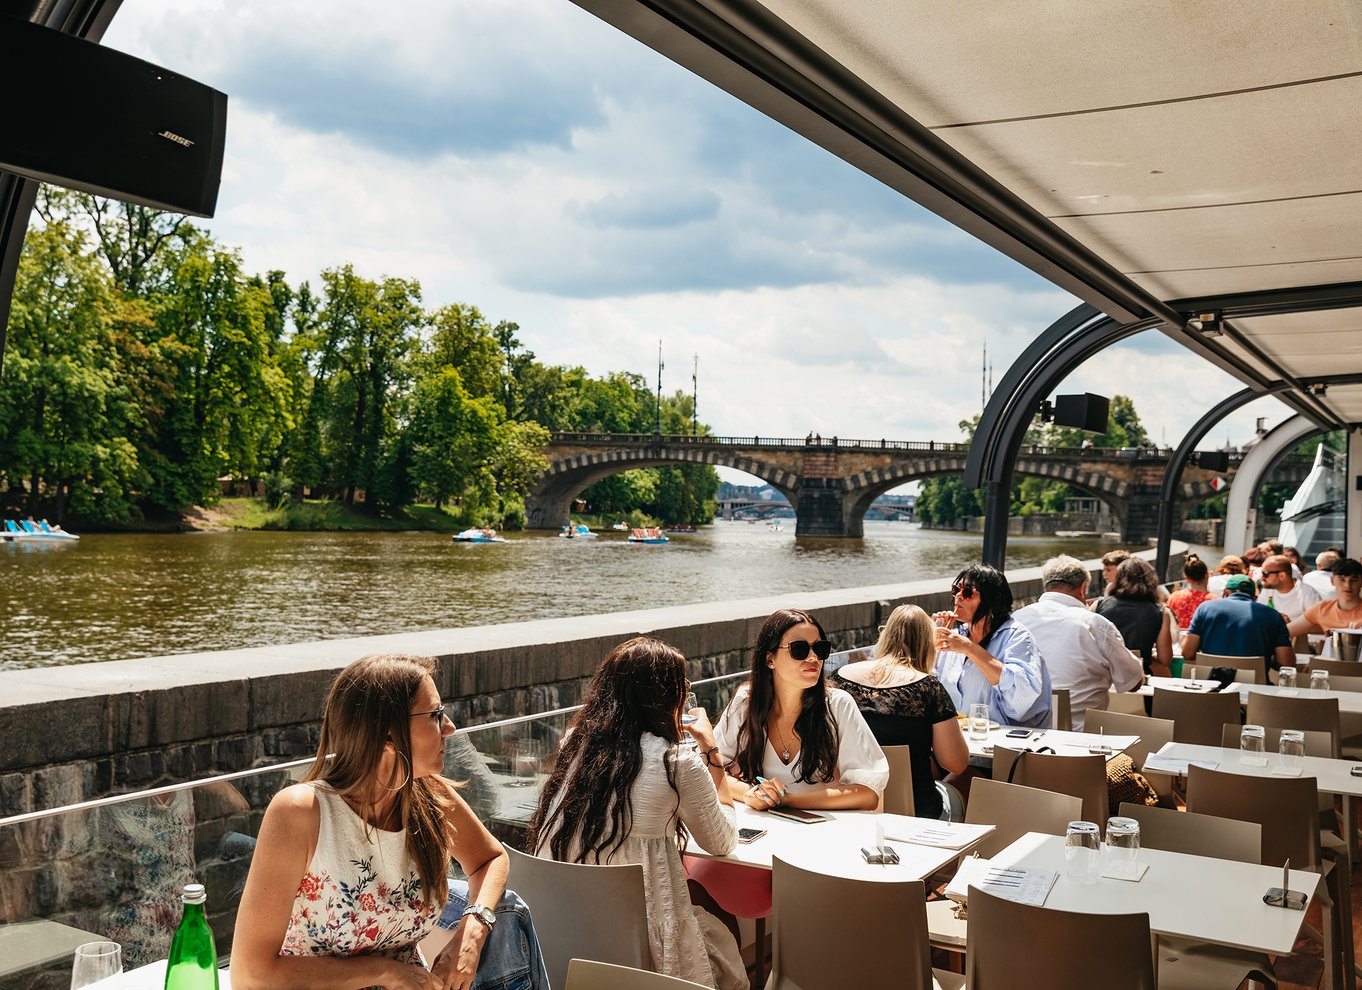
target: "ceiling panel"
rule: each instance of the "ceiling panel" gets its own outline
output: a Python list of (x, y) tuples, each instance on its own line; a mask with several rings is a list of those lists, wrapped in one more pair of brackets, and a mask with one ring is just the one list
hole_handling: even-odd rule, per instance
[(1362, 258), (1330, 262), (1315, 262), (1307, 264), (1281, 264), (1214, 269), (1196, 269), (1174, 272), (1149, 274), (1133, 273), (1128, 277), (1164, 300), (1252, 292), (1266, 288), (1286, 288), (1362, 281)]

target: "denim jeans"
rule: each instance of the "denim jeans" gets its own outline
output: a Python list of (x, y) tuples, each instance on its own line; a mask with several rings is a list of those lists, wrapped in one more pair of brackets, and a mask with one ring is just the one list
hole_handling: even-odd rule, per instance
[[(497, 922), (492, 927), (484, 944), (472, 990), (549, 990), (548, 979), (528, 906), (515, 892), (507, 890), (496, 907)], [(468, 903), (468, 887), (466, 882), (450, 879), (447, 904), (437, 922), (442, 929), (452, 929), (457, 926)]]

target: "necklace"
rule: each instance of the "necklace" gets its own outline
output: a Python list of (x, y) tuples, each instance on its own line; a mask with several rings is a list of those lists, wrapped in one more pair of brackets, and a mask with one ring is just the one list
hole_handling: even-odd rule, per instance
[[(787, 764), (791, 761), (792, 746), (794, 742), (795, 736), (792, 725), (790, 737), (786, 738), (784, 742), (777, 741), (781, 748), (780, 755), (783, 762)], [(779, 733), (779, 720), (773, 715), (771, 719), (771, 727)]]

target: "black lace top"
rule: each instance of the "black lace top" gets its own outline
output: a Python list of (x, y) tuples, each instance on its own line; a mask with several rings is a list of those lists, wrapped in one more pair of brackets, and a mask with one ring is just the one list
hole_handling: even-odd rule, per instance
[(908, 745), (912, 771), (915, 809), (919, 817), (939, 817), (943, 809), (931, 769), (932, 725), (956, 717), (955, 707), (945, 688), (936, 677), (928, 675), (908, 684), (884, 687), (870, 687), (842, 676), (840, 670), (833, 673), (834, 685), (848, 692), (855, 701), (880, 746)]

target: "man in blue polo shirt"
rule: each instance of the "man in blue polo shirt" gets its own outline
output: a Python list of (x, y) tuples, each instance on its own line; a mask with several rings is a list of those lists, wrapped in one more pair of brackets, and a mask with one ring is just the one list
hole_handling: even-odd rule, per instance
[(1252, 578), (1246, 575), (1234, 575), (1229, 578), (1222, 598), (1205, 601), (1196, 610), (1182, 642), (1182, 655), (1187, 662), (1194, 662), (1198, 652), (1233, 657), (1264, 657), (1269, 669), (1294, 664), (1295, 660), (1286, 624), (1280, 612), (1253, 600), (1258, 588)]

